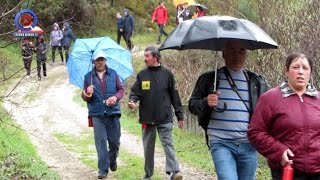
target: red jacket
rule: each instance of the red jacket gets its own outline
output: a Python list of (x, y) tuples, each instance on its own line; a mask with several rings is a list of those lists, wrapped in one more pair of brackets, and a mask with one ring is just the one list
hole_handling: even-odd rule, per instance
[(163, 6), (164, 7), (160, 6), (157, 6), (153, 12), (152, 19), (152, 20), (156, 20), (157, 22), (157, 24), (167, 24), (168, 14), (168, 13), (167, 9)]
[(293, 168), (298, 171), (308, 173), (320, 173), (320, 98), (315, 97), (303, 94), (301, 98), (296, 94), (283, 98), (279, 86), (270, 90), (261, 96), (254, 111), (254, 113), (249, 126), (248, 137), (253, 146), (257, 149), (257, 151), (267, 158), (269, 166), (272, 170), (278, 170), (282, 169), (281, 162), (283, 152), (288, 148), (294, 153), (293, 162)]

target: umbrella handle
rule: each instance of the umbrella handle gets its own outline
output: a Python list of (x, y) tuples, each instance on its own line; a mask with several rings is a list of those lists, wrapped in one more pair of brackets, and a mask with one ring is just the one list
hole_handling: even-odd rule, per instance
[(225, 102), (224, 105), (222, 109), (218, 109), (216, 106), (214, 107), (213, 108), (214, 111), (220, 113), (224, 112), (227, 108), (227, 104)]

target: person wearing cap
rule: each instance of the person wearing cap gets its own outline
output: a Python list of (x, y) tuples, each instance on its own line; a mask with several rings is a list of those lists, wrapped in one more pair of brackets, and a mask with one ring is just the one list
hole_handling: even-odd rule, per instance
[(64, 64), (63, 59), (63, 55), (62, 50), (61, 41), (63, 38), (63, 34), (59, 27), (58, 23), (54, 23), (53, 25), (53, 29), (50, 34), (50, 43), (49, 43), (52, 48), (52, 60), (50, 64), (53, 65), (54, 65), (55, 59), (55, 52), (58, 47), (58, 49), (61, 59), (61, 64)]
[(87, 102), (88, 111), (89, 115), (92, 119), (96, 149), (98, 156), (98, 168), (99, 170), (98, 179), (103, 179), (107, 177), (109, 170), (113, 171), (117, 171), (117, 160), (120, 144), (120, 136), (121, 134), (119, 117), (121, 116), (120, 101), (124, 94), (124, 87), (117, 72), (106, 65), (107, 58), (105, 53), (102, 51), (98, 51), (93, 54), (93, 63), (94, 65), (92, 70), (84, 76), (84, 87), (81, 96), (83, 100)]
[(38, 80), (41, 80), (41, 65), (42, 67), (43, 73), (43, 77), (46, 78), (47, 78), (46, 68), (47, 52), (47, 44), (44, 40), (44, 36), (43, 35), (39, 35), (37, 38), (37, 41), (35, 45), (37, 53), (36, 55), (37, 61), (37, 72)]
[(182, 106), (179, 94), (175, 87), (175, 79), (171, 71), (160, 64), (161, 55), (158, 49), (152, 46), (145, 48), (144, 54), (144, 58), (147, 68), (140, 71), (137, 75), (137, 79), (131, 88), (128, 105), (131, 110), (138, 107), (137, 101), (140, 101), (139, 110), (139, 121), (142, 125), (143, 142), (145, 163), (144, 164), (145, 174), (144, 179), (151, 179), (154, 172), (154, 159), (156, 135), (157, 131), (166, 156), (166, 172), (170, 177), (171, 180), (182, 180), (182, 175), (180, 172), (179, 164), (176, 158), (175, 152), (172, 139), (173, 120), (172, 105), (174, 108), (176, 117), (177, 117), (179, 128), (183, 128), (185, 124)]

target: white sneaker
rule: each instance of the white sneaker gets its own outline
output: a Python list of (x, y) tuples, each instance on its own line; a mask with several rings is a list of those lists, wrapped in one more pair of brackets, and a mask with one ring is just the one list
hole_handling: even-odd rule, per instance
[(134, 45), (131, 51), (132, 52), (136, 51), (135, 50), (135, 46)]
[(30, 75), (27, 75), (26, 78), (29, 79), (30, 79)]
[(51, 66), (54, 66), (54, 62), (52, 60), (50, 63)]

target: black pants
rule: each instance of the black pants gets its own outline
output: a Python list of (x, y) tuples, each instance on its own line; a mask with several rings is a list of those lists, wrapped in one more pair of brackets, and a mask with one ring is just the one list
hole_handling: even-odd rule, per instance
[(28, 58), (23, 58), (24, 66), (25, 70), (26, 68), (27, 74), (28, 75), (30, 75), (31, 69), (32, 57)]
[(132, 32), (124, 32), (125, 38), (125, 39), (127, 46), (128, 50), (132, 50), (133, 46), (134, 46), (131, 40), (132, 34)]
[(42, 65), (43, 75), (45, 78), (47, 76), (46, 71), (46, 60), (41, 60), (37, 59), (37, 74), (40, 79), (41, 77), (41, 67)]
[[(320, 180), (320, 173), (315, 174), (311, 174), (295, 171), (297, 170), (294, 170), (293, 179), (294, 180)], [(272, 180), (282, 180), (282, 170), (271, 170)]]
[(52, 46), (52, 62), (55, 62), (55, 52), (57, 47), (59, 52), (61, 58), (61, 62), (63, 62), (63, 59), (62, 46)]
[(69, 56), (69, 46), (63, 46), (63, 47), (65, 54), (65, 59), (66, 57), (65, 62), (67, 63)]
[(120, 44), (121, 39), (121, 35), (125, 41), (125, 36), (123, 30), (121, 33), (120, 30), (117, 30), (117, 43)]
[(164, 30), (164, 25), (162, 24), (158, 24), (159, 30), (158, 43), (162, 42), (161, 41), (161, 37), (163, 33), (165, 36), (169, 36), (168, 35)]

